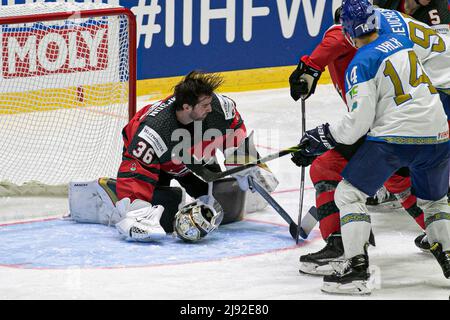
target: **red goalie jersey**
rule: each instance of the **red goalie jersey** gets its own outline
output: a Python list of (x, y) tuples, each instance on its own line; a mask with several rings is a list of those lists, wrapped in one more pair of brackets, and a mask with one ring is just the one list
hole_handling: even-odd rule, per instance
[(171, 96), (141, 109), (123, 130), (124, 149), (122, 162), (119, 169), (117, 180), (117, 194), (119, 199), (127, 197), (132, 200), (139, 199), (151, 202), (154, 190), (158, 183), (160, 174), (164, 172), (174, 177), (184, 176), (192, 174), (180, 160), (186, 158), (186, 152), (198, 159), (207, 159), (213, 155), (216, 149), (224, 150), (229, 147), (237, 147), (246, 136), (246, 129), (242, 119), (236, 109), (235, 103), (228, 97), (213, 93), (211, 105), (211, 111), (203, 121), (199, 121), (184, 125), (177, 120), (175, 106), (175, 97)]

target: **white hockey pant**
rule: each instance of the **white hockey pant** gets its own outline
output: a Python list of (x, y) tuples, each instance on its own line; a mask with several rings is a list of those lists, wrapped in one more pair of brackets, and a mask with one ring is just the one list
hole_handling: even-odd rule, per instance
[(357, 189), (346, 180), (342, 180), (338, 185), (335, 191), (335, 202), (340, 211), (341, 231), (345, 254), (345, 258), (348, 259), (361, 254), (365, 254), (364, 248), (369, 241), (370, 233), (371, 229), (370, 218), (365, 202), (368, 195)]
[(441, 244), (444, 252), (450, 250), (450, 208), (447, 201), (447, 196), (444, 197), (436, 201), (432, 201), (428, 200), (418, 199), (418, 204), (423, 210), (427, 236), (430, 244), (437, 242)]

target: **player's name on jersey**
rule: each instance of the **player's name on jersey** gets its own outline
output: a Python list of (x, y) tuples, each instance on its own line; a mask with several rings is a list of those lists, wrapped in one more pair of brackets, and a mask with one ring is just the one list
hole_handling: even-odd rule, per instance
[(390, 38), (389, 40), (384, 42), (376, 47), (376, 49), (384, 53), (389, 53), (387, 52), (393, 51), (400, 48), (404, 47), (404, 46), (401, 42), (394, 38)]
[(168, 105), (172, 104), (175, 100), (175, 97), (171, 97), (173, 98), (170, 98), (166, 101), (160, 100), (153, 104), (149, 109), (141, 118), (142, 119), (148, 116), (150, 116), (154, 117), (160, 112), (165, 109)]
[(406, 34), (405, 25), (397, 14), (396, 12), (388, 10), (380, 10), (381, 14), (386, 18), (386, 20), (389, 24), (391, 26), (392, 32)]

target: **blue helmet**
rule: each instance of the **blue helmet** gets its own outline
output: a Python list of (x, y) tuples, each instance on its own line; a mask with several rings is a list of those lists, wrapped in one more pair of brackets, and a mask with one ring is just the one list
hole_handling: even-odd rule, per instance
[(377, 29), (377, 21), (376, 12), (372, 4), (367, 0), (344, 0), (343, 2), (341, 16), (341, 22), (345, 32), (347, 34), (352, 38), (356, 38), (372, 32)]

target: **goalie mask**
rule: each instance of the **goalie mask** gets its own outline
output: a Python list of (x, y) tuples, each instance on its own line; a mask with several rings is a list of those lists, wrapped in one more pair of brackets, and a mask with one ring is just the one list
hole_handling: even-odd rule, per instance
[(196, 201), (187, 205), (180, 209), (175, 216), (174, 225), (174, 229), (178, 237), (187, 242), (195, 242), (203, 238), (208, 234), (218, 228), (223, 218), (223, 211), (220, 205), (217, 201), (214, 201), (214, 206), (206, 204), (199, 200)]

